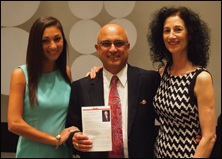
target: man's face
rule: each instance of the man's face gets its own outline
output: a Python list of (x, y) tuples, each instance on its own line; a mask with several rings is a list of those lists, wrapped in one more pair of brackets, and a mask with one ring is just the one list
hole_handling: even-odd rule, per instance
[(128, 42), (127, 35), (124, 29), (118, 25), (114, 24), (108, 24), (101, 29), (99, 34), (98, 37), (98, 43), (94, 45), (100, 58), (103, 64), (103, 67), (110, 72), (114, 74), (116, 74), (123, 69), (127, 62), (129, 53), (130, 43)]

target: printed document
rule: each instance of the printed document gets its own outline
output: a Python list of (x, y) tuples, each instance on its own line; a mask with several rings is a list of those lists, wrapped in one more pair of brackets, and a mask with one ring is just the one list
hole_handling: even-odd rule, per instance
[(112, 147), (111, 128), (111, 115), (110, 106), (95, 106), (91, 107), (82, 107), (82, 120), (83, 134), (88, 136), (91, 141), (93, 142), (93, 146), (89, 151), (89, 152), (94, 151), (112, 151)]

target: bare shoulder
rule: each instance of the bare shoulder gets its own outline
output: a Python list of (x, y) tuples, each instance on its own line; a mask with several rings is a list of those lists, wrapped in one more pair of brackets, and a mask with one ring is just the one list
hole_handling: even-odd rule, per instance
[(196, 82), (200, 84), (203, 84), (212, 83), (212, 78), (210, 74), (211, 73), (205, 72), (207, 71), (202, 71), (197, 77), (197, 78)]
[(66, 66), (67, 73), (70, 79), (71, 79), (71, 68), (70, 70), (69, 66)]
[(166, 64), (158, 70), (159, 73), (162, 79), (162, 76), (166, 67)]
[(25, 86), (26, 82), (25, 75), (22, 69), (20, 68), (16, 68), (12, 73), (11, 77), (11, 81), (15, 83), (17, 83), (24, 84)]
[(71, 68), (70, 70), (69, 66), (66, 66), (66, 68), (67, 72), (71, 72)]

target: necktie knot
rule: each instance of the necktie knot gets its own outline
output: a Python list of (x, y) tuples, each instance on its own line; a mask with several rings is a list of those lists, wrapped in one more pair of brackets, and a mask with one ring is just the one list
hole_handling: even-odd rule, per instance
[(113, 76), (111, 80), (111, 86), (115, 85), (116, 86), (118, 79), (118, 77), (117, 76)]

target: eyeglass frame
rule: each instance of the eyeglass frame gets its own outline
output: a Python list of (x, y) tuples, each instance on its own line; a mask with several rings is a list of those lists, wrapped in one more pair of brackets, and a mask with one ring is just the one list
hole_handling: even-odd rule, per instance
[[(129, 43), (127, 42), (129, 41), (118, 40), (114, 40), (116, 41), (112, 42), (108, 40), (104, 40), (96, 44), (99, 44), (104, 47), (106, 48), (110, 48), (112, 45), (113, 43), (116, 48), (120, 48), (124, 46), (125, 43)], [(119, 41), (124, 42), (124, 44), (121, 46), (116, 46), (115, 43), (116, 42)], [(103, 46), (102, 43), (104, 42), (109, 42), (111, 45), (107, 47)]]

